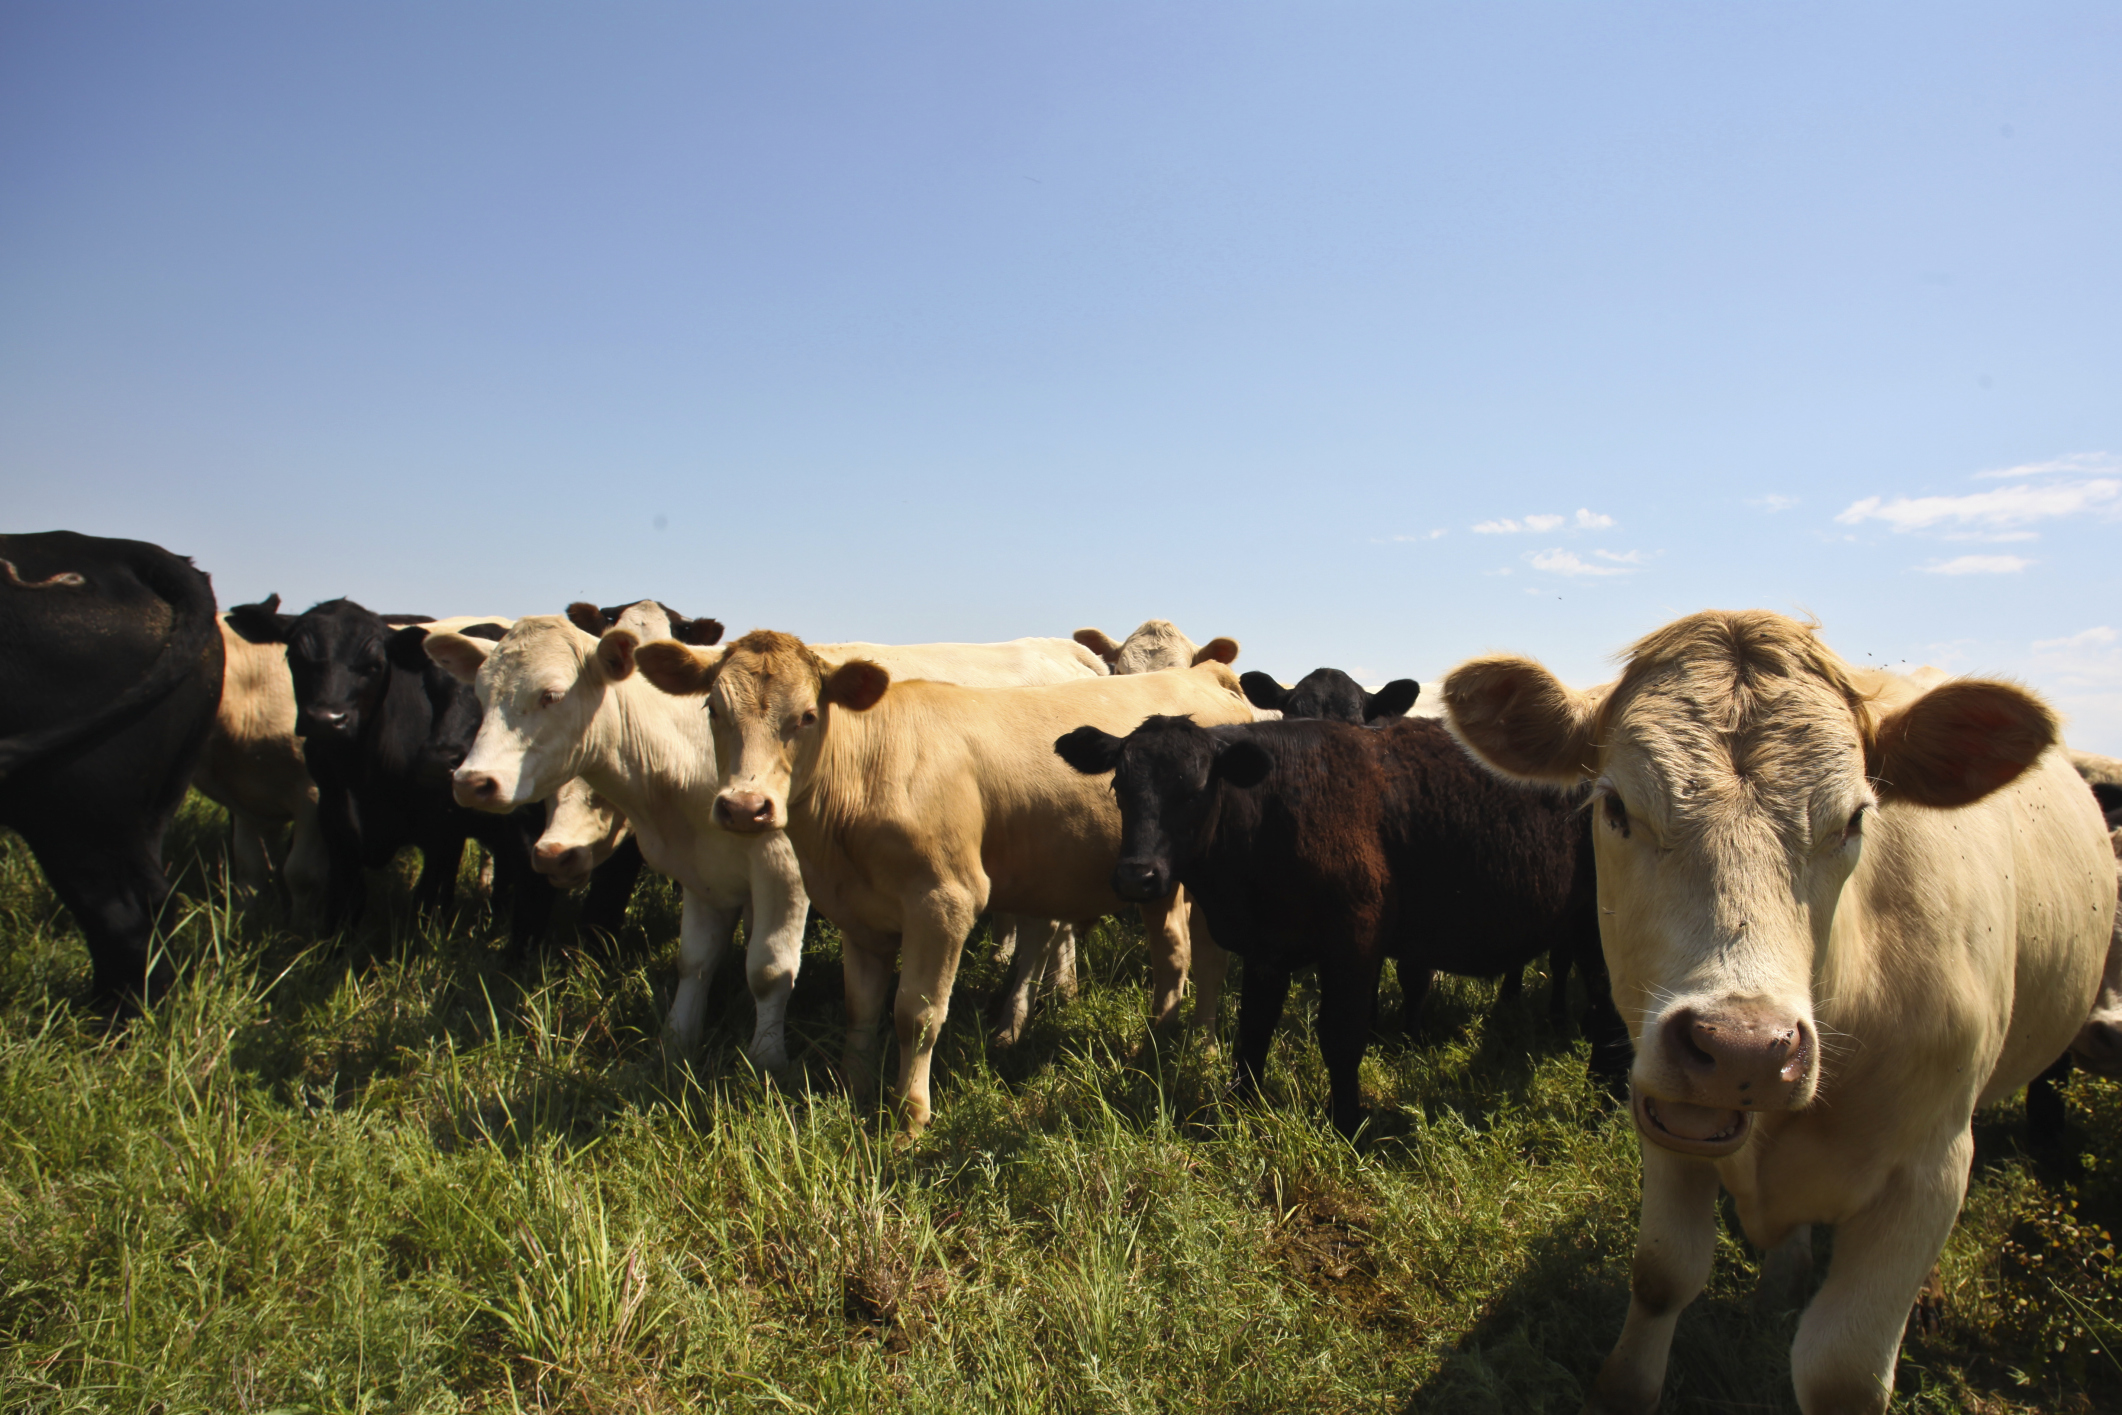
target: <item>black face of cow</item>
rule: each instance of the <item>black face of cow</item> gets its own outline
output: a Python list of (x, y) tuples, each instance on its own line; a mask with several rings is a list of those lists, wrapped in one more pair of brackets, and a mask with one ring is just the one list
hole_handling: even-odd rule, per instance
[[(453, 774), (469, 753), (484, 714), (473, 686), (458, 681), (427, 656), (424, 645), (428, 630), (416, 626), (398, 630), (388, 642), (387, 654), (394, 669), (418, 676), (429, 707), (430, 732), (419, 750), (414, 773), (422, 784), (449, 790)], [(458, 631), (462, 636), (497, 641), (506, 633), (500, 624), (475, 624)]]
[(297, 707), (296, 735), (343, 740), (355, 738), (379, 707), (388, 684), (391, 667), (388, 654), (393, 629), (381, 617), (346, 599), (328, 601), (285, 621), (284, 637)]
[(1266, 673), (1250, 672), (1241, 676), (1241, 685), (1247, 697), (1255, 706), (1280, 712), (1285, 718), (1332, 720), (1357, 725), (1373, 725), (1404, 716), (1418, 698), (1421, 685), (1412, 679), (1393, 680), (1375, 694), (1367, 692), (1342, 670), (1322, 667), (1303, 677), (1294, 688), (1284, 689)]
[(1121, 850), (1111, 881), (1115, 894), (1132, 901), (1158, 900), (1169, 894), (1179, 873), (1200, 854), (1220, 784), (1243, 788), (1259, 784), (1272, 765), (1266, 753), (1250, 740), (1224, 741), (1184, 716), (1152, 716), (1124, 740), (1091, 727), (1080, 728), (1056, 741), (1056, 752), (1085, 775), (1113, 772), (1113, 788), (1122, 816)]

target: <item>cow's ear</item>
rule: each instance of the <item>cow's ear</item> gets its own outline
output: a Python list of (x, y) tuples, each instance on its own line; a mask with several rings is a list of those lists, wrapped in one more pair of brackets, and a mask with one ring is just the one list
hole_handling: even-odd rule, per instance
[(1271, 755), (1254, 741), (1240, 739), (1227, 744), (1216, 755), (1213, 765), (1213, 775), (1240, 789), (1247, 789), (1256, 786), (1266, 779), (1273, 766)]
[(1415, 679), (1391, 680), (1375, 694), (1365, 693), (1364, 698), (1363, 713), (1366, 723), (1381, 718), (1401, 718), (1413, 707), (1419, 696), (1420, 684)]
[(275, 592), (262, 602), (232, 606), (226, 615), (227, 624), (240, 636), (254, 644), (285, 643), (294, 617), (277, 613), (281, 597)]
[(454, 633), (430, 634), (423, 630), (408, 629), (400, 633), (421, 633), (420, 645), (427, 658), (437, 664), (458, 681), (469, 684), (476, 682), (478, 674), (493, 646), (490, 642)]
[(1205, 662), (1213, 661), (1228, 665), (1234, 662), (1240, 651), (1240, 646), (1235, 639), (1218, 636), (1196, 650), (1191, 664), (1197, 666)]
[[(722, 651), (700, 651), (674, 640), (664, 639), (641, 645), (632, 657), (645, 678), (664, 692), (680, 696), (704, 695), (712, 688), (724, 656)], [(629, 631), (614, 629), (613, 634), (633, 638)]]
[(1093, 627), (1077, 629), (1072, 636), (1074, 641), (1097, 655), (1110, 665), (1117, 659), (1121, 646), (1101, 630)]
[(1867, 769), (1882, 798), (1944, 809), (1969, 805), (2014, 781), (2057, 741), (2059, 728), (2054, 712), (2035, 695), (2010, 683), (1960, 678), (1940, 685), (1878, 721), (1867, 752)]
[(614, 628), (600, 637), (593, 658), (602, 677), (609, 682), (620, 682), (632, 676), (636, 667), (636, 651), (639, 645), (636, 636), (629, 630)]
[(1595, 773), (1596, 702), (1588, 695), (1569, 689), (1537, 662), (1512, 655), (1469, 660), (1447, 676), (1443, 691), (1450, 728), (1477, 758), (1504, 776), (1535, 782), (1570, 785)]
[(1124, 739), (1105, 732), (1091, 724), (1070, 731), (1055, 741), (1055, 753), (1079, 772), (1086, 775), (1097, 775), (1114, 770), (1118, 763), (1124, 746)]
[(890, 673), (881, 665), (867, 659), (853, 659), (832, 670), (823, 683), (820, 694), (821, 701), (857, 712), (867, 711), (879, 701), (890, 685)]
[(612, 626), (613, 618), (596, 606), (584, 601), (569, 603), (566, 609), (566, 616), (574, 626), (593, 637), (600, 637)]
[(423, 648), (424, 640), (429, 637), (429, 630), (419, 626), (409, 626), (392, 633), (386, 641), (386, 656), (394, 668), (410, 672), (420, 672), (426, 669), (430, 661)]
[(672, 626), (672, 636), (680, 642), (699, 647), (708, 647), (718, 644), (724, 633), (724, 624), (712, 618), (689, 618), (670, 609), (667, 605), (663, 607)]
[(498, 642), (505, 637), (508, 631), (508, 626), (498, 622), (482, 622), (464, 627), (460, 631), (464, 636), (494, 642)]
[(1256, 670), (1247, 672), (1240, 676), (1240, 684), (1246, 698), (1256, 707), (1274, 711), (1282, 711), (1289, 695), (1289, 690), (1281, 685), (1269, 674)]

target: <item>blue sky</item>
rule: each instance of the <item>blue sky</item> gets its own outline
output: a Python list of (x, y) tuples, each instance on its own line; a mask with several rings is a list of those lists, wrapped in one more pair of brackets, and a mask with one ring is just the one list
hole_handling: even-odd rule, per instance
[(1810, 610), (1846, 658), (2015, 674), (2057, 698), (2080, 745), (2122, 754), (2122, 162), (2122, 9), (2086, 6), (1148, 4), (124, 6), (17, 2), (0, 9), (0, 480), (8, 529), (68, 528), (151, 539), (198, 558), (227, 604), (277, 591), (295, 604), (344, 593), (386, 610), (528, 613), (634, 597), (819, 638), (990, 639), (1168, 617), (1288, 680), (1319, 664), (1428, 680), (1472, 652), (1522, 650), (1587, 683), (1636, 635), (1703, 606)]

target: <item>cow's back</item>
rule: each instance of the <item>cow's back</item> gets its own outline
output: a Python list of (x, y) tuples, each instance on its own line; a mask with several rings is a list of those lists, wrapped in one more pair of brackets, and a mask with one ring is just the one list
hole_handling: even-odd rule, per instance
[(1044, 685), (1103, 676), (1104, 666), (1093, 652), (1070, 639), (1031, 637), (995, 643), (940, 643), (892, 645), (857, 642), (810, 645), (811, 649), (830, 669), (855, 659), (866, 659), (884, 666), (894, 681), (927, 680), (978, 688)]

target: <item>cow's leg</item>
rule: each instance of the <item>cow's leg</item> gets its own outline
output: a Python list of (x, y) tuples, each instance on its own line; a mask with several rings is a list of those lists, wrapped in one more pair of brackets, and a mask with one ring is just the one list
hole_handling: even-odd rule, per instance
[(1798, 1307), (1804, 1300), (1814, 1267), (1811, 1225), (1797, 1225), (1784, 1240), (1768, 1250), (1763, 1256), (1760, 1276), (1755, 1295), (1755, 1306), (1763, 1315), (1773, 1317)]
[(1568, 1008), (1568, 982), (1577, 951), (1574, 946), (1566, 945), (1551, 949), (1548, 956), (1551, 975), (1548, 1009), (1549, 1025), (1558, 1033), (1566, 1033), (1569, 1025)]
[[(1059, 962), (1056, 956), (1063, 945), (1068, 926), (1049, 920), (1038, 920), (1012, 915), (996, 915), (997, 920), (1007, 919), (1016, 950), (1009, 982), (993, 1003), (990, 1016), (992, 1045), (1002, 1048), (1012, 1047), (1022, 1039), (1035, 993), (1043, 982), (1053, 975)], [(1065, 940), (1072, 947), (1072, 936)]]
[(312, 930), (321, 926), (326, 913), (331, 885), (332, 863), (316, 802), (310, 800), (297, 807), (294, 813), (290, 844), (282, 874), (289, 896), (292, 920), (299, 929)]
[(2073, 1068), (2072, 1054), (2068, 1051), (2027, 1085), (2025, 1105), (2029, 1144), (2037, 1150), (2052, 1151), (2059, 1147), (2064, 1137), (2068, 1115), (2059, 1087), (2068, 1080)]
[(357, 927), (365, 911), (366, 883), (363, 871), (364, 851), (354, 802), (349, 792), (335, 790), (320, 800), (318, 820), (329, 872), (321, 916), (321, 929), (327, 933)]
[(1963, 1201), (1973, 1150), (1972, 1131), (1961, 1131), (1934, 1160), (1902, 1166), (1867, 1208), (1836, 1226), (1834, 1252), (1825, 1280), (1800, 1322), (1792, 1350), (1792, 1375), (1800, 1407), (1807, 1415), (1884, 1415), (1890, 1399), (1897, 1355), (1910, 1312), (1956, 1220)]
[(1395, 969), (1401, 985), (1403, 997), (1401, 1028), (1411, 1036), (1418, 1030), (1420, 1009), (1433, 984), (1435, 976), (1434, 970), (1420, 967), (1404, 957), (1395, 960)]
[(232, 807), (228, 809), (229, 829), (229, 883), (233, 892), (248, 897), (258, 896), (268, 889), (274, 870), (268, 832), (271, 828), (256, 817)]
[(424, 923), (440, 920), (448, 903), (452, 900), (467, 838), (462, 833), (436, 837), (432, 842), (421, 842), (422, 867), (414, 888), (415, 917)]
[(1359, 1076), (1360, 1064), (1368, 1044), (1382, 960), (1344, 957), (1320, 963), (1320, 1006), (1316, 1024), (1318, 1044), (1329, 1076), (1331, 1116), (1335, 1128), (1346, 1138), (1352, 1138), (1363, 1121)]
[(546, 941), (559, 892), (551, 880), (532, 869), (530, 851), (532, 840), (509, 839), (489, 850), (503, 887), (510, 900), (510, 939), (508, 955), (512, 963), (521, 963)]
[(663, 1043), (666, 1057), (675, 1064), (688, 1063), (696, 1056), (703, 1031), (708, 991), (741, 912), (741, 906), (717, 908), (690, 889), (683, 890), (679, 957), (680, 977), (664, 1032)]
[(750, 905), (747, 915), (746, 974), (756, 1011), (755, 1031), (747, 1053), (753, 1064), (768, 1074), (782, 1074), (789, 1065), (786, 1032), (788, 1010), (801, 962), (808, 902), (792, 852), (760, 852), (752, 856)]
[(1151, 1026), (1160, 1031), (1167, 1031), (1176, 1020), (1190, 962), (1190, 945), (1181, 890), (1174, 890), (1173, 894), (1160, 901), (1146, 902), (1140, 905), (1152, 970)]
[(636, 841), (630, 836), (619, 844), (609, 858), (592, 870), (589, 892), (580, 915), (582, 926), (595, 933), (615, 939), (623, 927), (627, 910), (645, 864)]
[(123, 841), (129, 832), (121, 823), (107, 832), (91, 829), (78, 833), (24, 832), (51, 887), (79, 924), (92, 961), (92, 1008), (121, 1017), (135, 1012), (141, 1001), (159, 998), (174, 976), (166, 958), (150, 965), (154, 927), (170, 889), (150, 843)]
[(1019, 940), (1016, 915), (1004, 913), (996, 913), (991, 916), (991, 934), (993, 943), (992, 960), (998, 964), (1011, 964), (1015, 958)]
[(881, 1024), (885, 1001), (890, 991), (893, 963), (899, 947), (899, 936), (869, 929), (842, 925), (844, 1002), (847, 1026), (841, 1064), (842, 1080), (854, 1096), (866, 1098), (874, 1094), (881, 1060)]
[(1242, 977), (1238, 1048), (1234, 1086), (1239, 1098), (1250, 1098), (1258, 1094), (1271, 1042), (1283, 1011), (1292, 979), (1290, 971), (1271, 966), (1258, 956), (1247, 959)]
[(1213, 938), (1201, 909), (1190, 903), (1188, 911), (1189, 938), (1193, 956), (1192, 969), (1196, 996), (1192, 1025), (1204, 1045), (1213, 1045), (1218, 1035), (1218, 1015), (1221, 995), (1227, 976), (1231, 955)]
[(947, 887), (936, 887), (908, 908), (901, 952), (901, 979), (895, 1005), (895, 1031), (900, 1050), (897, 1088), (907, 1133), (917, 1134), (926, 1127), (932, 1113), (929, 1078), (933, 1050), (947, 1017), (951, 989), (962, 948), (978, 912), (969, 898)]
[(1700, 1292), (1708, 1278), (1715, 1247), (1718, 1177), (1713, 1164), (1677, 1155), (1642, 1141), (1642, 1212), (1631, 1280), (1631, 1300), (1621, 1337), (1602, 1367), (1585, 1410), (1603, 1415), (1649, 1415), (1658, 1405), (1675, 1325), (1682, 1309)]

